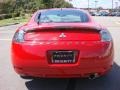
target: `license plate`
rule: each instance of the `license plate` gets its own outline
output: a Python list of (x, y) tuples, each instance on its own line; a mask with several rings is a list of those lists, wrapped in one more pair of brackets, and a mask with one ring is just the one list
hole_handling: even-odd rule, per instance
[(75, 52), (73, 51), (54, 51), (52, 52), (51, 61), (53, 63), (67, 63), (65, 64), (70, 63), (75, 63)]

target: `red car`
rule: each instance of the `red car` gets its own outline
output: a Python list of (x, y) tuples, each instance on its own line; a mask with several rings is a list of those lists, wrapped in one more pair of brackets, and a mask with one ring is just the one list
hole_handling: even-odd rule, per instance
[(95, 78), (106, 74), (111, 68), (113, 64), (113, 61), (114, 51), (112, 38), (108, 30), (95, 22), (89, 14), (83, 10), (71, 8), (60, 8), (56, 9), (49, 9), (41, 10), (36, 12), (28, 23), (18, 29), (15, 34), (13, 38), (11, 51), (12, 55), (12, 61), (15, 71), (21, 76), (27, 77), (28, 76), (46, 78), (65, 78), (84, 77)]

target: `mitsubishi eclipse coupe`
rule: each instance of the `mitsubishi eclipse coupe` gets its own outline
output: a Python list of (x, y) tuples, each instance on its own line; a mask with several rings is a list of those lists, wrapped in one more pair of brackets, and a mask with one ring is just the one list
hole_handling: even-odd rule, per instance
[(12, 60), (13, 66), (15, 71), (21, 76), (27, 77), (28, 76), (44, 78), (67, 78), (84, 77), (95, 78), (106, 74), (111, 68), (113, 64), (114, 51), (112, 38), (108, 30), (104, 27), (95, 22), (89, 14), (85, 11), (79, 9), (69, 8), (58, 8), (56, 9), (46, 9), (37, 11), (32, 17), (30, 21), (26, 24), (18, 29), (15, 34), (12, 41), (12, 46), (11, 50)]

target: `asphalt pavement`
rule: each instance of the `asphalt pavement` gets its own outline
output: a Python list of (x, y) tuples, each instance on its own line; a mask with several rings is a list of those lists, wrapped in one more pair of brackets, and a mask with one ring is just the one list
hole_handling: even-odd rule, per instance
[(115, 56), (114, 60), (115, 62), (112, 69), (106, 76), (98, 78), (94, 80), (84, 79), (76, 78), (78, 79), (23, 79), (18, 76), (14, 71), (11, 62), (11, 55), (10, 51), (11, 45), (11, 41), (14, 34), (18, 27), (22, 25), (18, 24), (20, 25), (14, 25), (2, 27), (0, 27), (0, 90), (120, 90), (120, 17), (94, 17), (96, 21), (106, 26), (112, 35), (114, 40)]

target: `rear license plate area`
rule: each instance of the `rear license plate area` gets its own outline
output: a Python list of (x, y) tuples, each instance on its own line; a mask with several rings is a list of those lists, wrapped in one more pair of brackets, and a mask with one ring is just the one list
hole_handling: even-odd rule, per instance
[(77, 51), (49, 51), (49, 55), (51, 55), (49, 57), (50, 63), (55, 64), (72, 64), (76, 62), (78, 60), (76, 59), (78, 55)]

